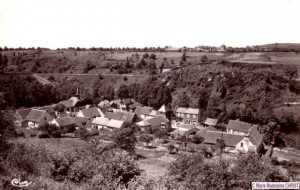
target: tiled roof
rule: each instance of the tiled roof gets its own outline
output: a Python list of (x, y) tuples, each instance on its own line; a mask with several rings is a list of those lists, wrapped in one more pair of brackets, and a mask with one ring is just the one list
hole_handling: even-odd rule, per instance
[(248, 133), (251, 128), (252, 128), (252, 124), (238, 120), (229, 120), (229, 121), (227, 125), (227, 129), (232, 129), (233, 131), (237, 131), (241, 132)]
[(61, 118), (57, 118), (56, 120), (59, 125), (59, 126), (63, 127), (64, 126), (68, 126), (76, 124), (75, 120), (73, 119), (75, 118), (69, 117), (59, 117)]
[(222, 138), (224, 141), (226, 146), (229, 147), (235, 147), (244, 137), (239, 135), (227, 134), (223, 134)]
[(148, 122), (147, 121), (147, 120), (143, 120), (136, 123), (138, 126), (146, 127), (144, 126), (149, 126), (152, 125)]
[(100, 109), (95, 107), (90, 107), (92, 108), (89, 108), (81, 110), (82, 114), (83, 112), (84, 117), (90, 118), (99, 117), (103, 116), (103, 115)]
[(89, 119), (90, 118), (82, 117), (74, 117), (74, 122), (75, 120), (76, 124), (80, 126), (85, 125), (88, 123)]
[(28, 108), (26, 109), (27, 108), (23, 109), (18, 109), (17, 112), (21, 117), (21, 119), (25, 119), (30, 112), (32, 110)]
[(168, 121), (165, 117), (159, 116), (160, 117), (156, 117), (146, 120), (152, 127), (160, 127), (162, 123), (167, 123)]
[(64, 105), (66, 108), (70, 108), (75, 106), (77, 103), (78, 101), (79, 103), (79, 98), (75, 97), (71, 97), (70, 99), (59, 102), (59, 103)]
[(205, 124), (211, 126), (215, 126), (217, 124), (218, 120), (216, 119), (211, 118), (207, 118), (204, 123)]
[(121, 111), (123, 112), (107, 112), (105, 113), (105, 117), (110, 118), (108, 119), (113, 119), (120, 120), (125, 122), (132, 123), (135, 115), (135, 113), (127, 112)]
[(190, 108), (178, 107), (176, 111), (177, 112), (181, 113), (194, 114), (199, 114), (199, 109), (195, 108)]
[(107, 126), (109, 122), (109, 119), (104, 117), (97, 117), (92, 120), (92, 124), (100, 125)]
[(207, 131), (202, 133), (202, 137), (204, 138), (204, 143), (209, 144), (216, 144), (217, 140), (217, 139), (221, 138), (222, 134), (218, 132), (211, 131)]
[(254, 145), (258, 146), (262, 143), (263, 139), (263, 135), (257, 130), (257, 127), (253, 127), (250, 132), (249, 137), (250, 140)]
[(43, 110), (31, 109), (26, 118), (27, 121), (40, 122), (44, 121), (46, 122), (51, 120), (52, 118), (47, 112)]
[(101, 125), (101, 126), (105, 126), (113, 128), (121, 128), (124, 123), (123, 121), (113, 119), (109, 119), (104, 117), (97, 117), (92, 120), (92, 124)]
[(229, 134), (224, 133), (215, 131), (204, 131), (197, 133), (197, 134), (205, 139), (204, 142), (204, 143), (209, 144), (215, 144), (217, 143), (217, 139), (223, 139), (226, 146), (229, 147), (235, 147), (244, 137), (239, 135), (235, 135)]
[(148, 106), (140, 107), (142, 106), (137, 106), (135, 110), (135, 113), (139, 116), (144, 115), (142, 114), (147, 115), (149, 115), (153, 109), (152, 107), (146, 107)]
[(116, 128), (121, 128), (123, 126), (124, 122), (123, 121), (111, 119), (108, 124), (109, 127)]

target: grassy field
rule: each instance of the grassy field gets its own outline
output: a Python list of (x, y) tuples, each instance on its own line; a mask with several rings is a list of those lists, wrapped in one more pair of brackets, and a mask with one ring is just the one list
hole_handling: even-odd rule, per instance
[(50, 152), (55, 152), (66, 153), (74, 151), (76, 149), (86, 149), (89, 145), (84, 141), (80, 139), (76, 138), (17, 138), (12, 140), (15, 143), (25, 144), (26, 145), (41, 146), (45, 147), (46, 150)]
[[(146, 149), (139, 147), (136, 150), (136, 152), (139, 156), (141, 158), (136, 161), (140, 169), (144, 170), (144, 174), (145, 174), (149, 177), (156, 179), (166, 174), (168, 169), (169, 163), (175, 160), (174, 156), (168, 154), (166, 150)], [(88, 143), (80, 139), (76, 138), (17, 138), (12, 140), (13, 143), (18, 143), (27, 145), (40, 146), (44, 147), (48, 153), (52, 153), (67, 154), (77, 149), (85, 149), (89, 147)], [(104, 141), (103, 144), (107, 144)]]
[(151, 178), (156, 179), (160, 178), (166, 174), (170, 163), (175, 160), (175, 156), (169, 155), (167, 151), (160, 151), (153, 149), (141, 149), (141, 148), (136, 150), (136, 153), (142, 157), (142, 158), (137, 161), (138, 165), (140, 169), (144, 170), (144, 174)]

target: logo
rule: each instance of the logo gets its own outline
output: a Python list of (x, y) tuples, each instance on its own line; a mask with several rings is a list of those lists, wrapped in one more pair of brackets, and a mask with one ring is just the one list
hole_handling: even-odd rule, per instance
[(27, 187), (33, 183), (26, 180), (25, 181), (21, 181), (20, 179), (15, 178), (11, 180), (11, 185), (15, 187), (24, 188), (22, 187)]

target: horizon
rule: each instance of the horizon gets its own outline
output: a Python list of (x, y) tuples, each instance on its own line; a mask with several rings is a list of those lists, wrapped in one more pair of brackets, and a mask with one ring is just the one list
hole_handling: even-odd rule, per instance
[(53, 49), (73, 47), (90, 48), (94, 47), (115, 48), (126, 48), (163, 47), (167, 46), (176, 47), (219, 46), (224, 45), (228, 47), (241, 47), (280, 43), (300, 43), (300, 27), (296, 24), (300, 15), (297, 7), (300, 7), (300, 1), (294, 0), (243, 0), (229, 0), (225, 2), (220, 0), (192, 0), (188, 1), (178, 0), (152, 1), (132, 0), (124, 1), (120, 0), (104, 1), (89, 0), (85, 1), (55, 0), (49, 1), (29, 0), (25, 2), (21, 0), (0, 0), (0, 47), (16, 48), (21, 47), (29, 48), (34, 47), (41, 47)]

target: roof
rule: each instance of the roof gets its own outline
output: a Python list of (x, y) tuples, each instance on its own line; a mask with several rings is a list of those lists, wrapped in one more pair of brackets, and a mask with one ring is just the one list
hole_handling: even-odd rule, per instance
[(152, 107), (145, 106), (141, 107), (143, 106), (137, 106), (135, 110), (135, 112), (138, 116), (145, 115), (149, 115), (153, 109)]
[(84, 117), (91, 118), (103, 116), (103, 114), (99, 108), (95, 107), (90, 107), (92, 108), (87, 108), (80, 111), (83, 113)]
[(132, 123), (135, 115), (135, 113), (122, 111), (123, 112), (107, 112), (105, 113), (105, 117), (110, 118), (108, 119), (113, 119), (120, 120), (125, 122)]
[(160, 111), (154, 110), (152, 110), (149, 114), (149, 115), (154, 116), (162, 115), (158, 112)]
[(71, 97), (70, 99), (66, 100), (64, 100), (60, 102), (59, 103), (64, 105), (66, 108), (70, 108), (75, 106), (77, 103), (78, 101), (79, 103), (79, 98), (75, 97)]
[(143, 127), (152, 125), (146, 120), (142, 120), (142, 121), (135, 123), (139, 126), (142, 126)]
[(182, 130), (186, 130), (187, 131), (193, 128), (195, 128), (195, 126), (190, 124), (182, 124), (184, 123), (177, 125), (176, 128), (178, 128)]
[(209, 144), (216, 144), (217, 140), (217, 139), (221, 138), (222, 134), (222, 133), (217, 132), (213, 131), (207, 131), (203, 132), (201, 134), (197, 133), (198, 134), (204, 138), (204, 143)]
[(165, 123), (169, 121), (164, 117), (160, 116), (158, 117), (156, 117), (146, 120), (152, 127), (160, 127), (162, 123)]
[(100, 101), (98, 104), (99, 107), (109, 107), (110, 106), (110, 102), (107, 100), (102, 100), (104, 101)]
[(59, 117), (61, 118), (57, 118), (56, 120), (59, 125), (59, 126), (63, 127), (64, 126), (68, 126), (76, 124), (76, 120), (75, 122), (74, 118), (70, 117)]
[(97, 117), (92, 120), (92, 124), (101, 125), (107, 126), (109, 121), (109, 119), (104, 117)]
[(255, 145), (258, 146), (262, 143), (263, 139), (263, 135), (258, 131), (257, 127), (253, 127), (250, 132), (249, 136), (249, 140)]
[(241, 132), (248, 133), (251, 128), (252, 128), (252, 124), (238, 120), (229, 120), (229, 121), (227, 125), (227, 129), (232, 129), (233, 131), (237, 131)]
[(176, 111), (177, 112), (191, 114), (199, 114), (199, 109), (195, 108), (190, 108), (178, 107)]
[(81, 126), (82, 125), (86, 125), (88, 123), (89, 119), (90, 118), (84, 117), (75, 117), (73, 118), (77, 125)]
[(18, 113), (21, 117), (21, 119), (25, 119), (31, 110), (32, 109), (26, 108), (24, 109), (18, 109), (17, 111), (17, 115)]
[(224, 141), (226, 146), (229, 147), (235, 147), (244, 137), (239, 135), (227, 134), (223, 134), (222, 138)]
[(157, 111), (164, 113), (166, 112), (166, 108), (165, 105), (162, 105), (160, 109)]
[(215, 144), (217, 143), (217, 139), (223, 139), (226, 146), (229, 147), (234, 147), (245, 137), (238, 135), (228, 134), (220, 132), (214, 131), (201, 131), (200, 133), (198, 132), (197, 134), (205, 139), (204, 142), (204, 143), (209, 144)]
[(123, 126), (124, 122), (124, 121), (117, 120), (111, 119), (108, 124), (109, 127), (116, 128), (121, 128)]
[(206, 125), (212, 126), (216, 126), (216, 125), (218, 121), (217, 119), (209, 118), (207, 118), (204, 123)]
[(117, 120), (113, 119), (109, 119), (104, 117), (97, 117), (92, 120), (92, 124), (100, 125), (109, 127), (114, 128), (121, 128), (123, 126), (124, 122), (124, 121)]
[(26, 119), (27, 121), (40, 122), (45, 121), (49, 121), (53, 118), (44, 110), (31, 109), (27, 116), (26, 115)]

